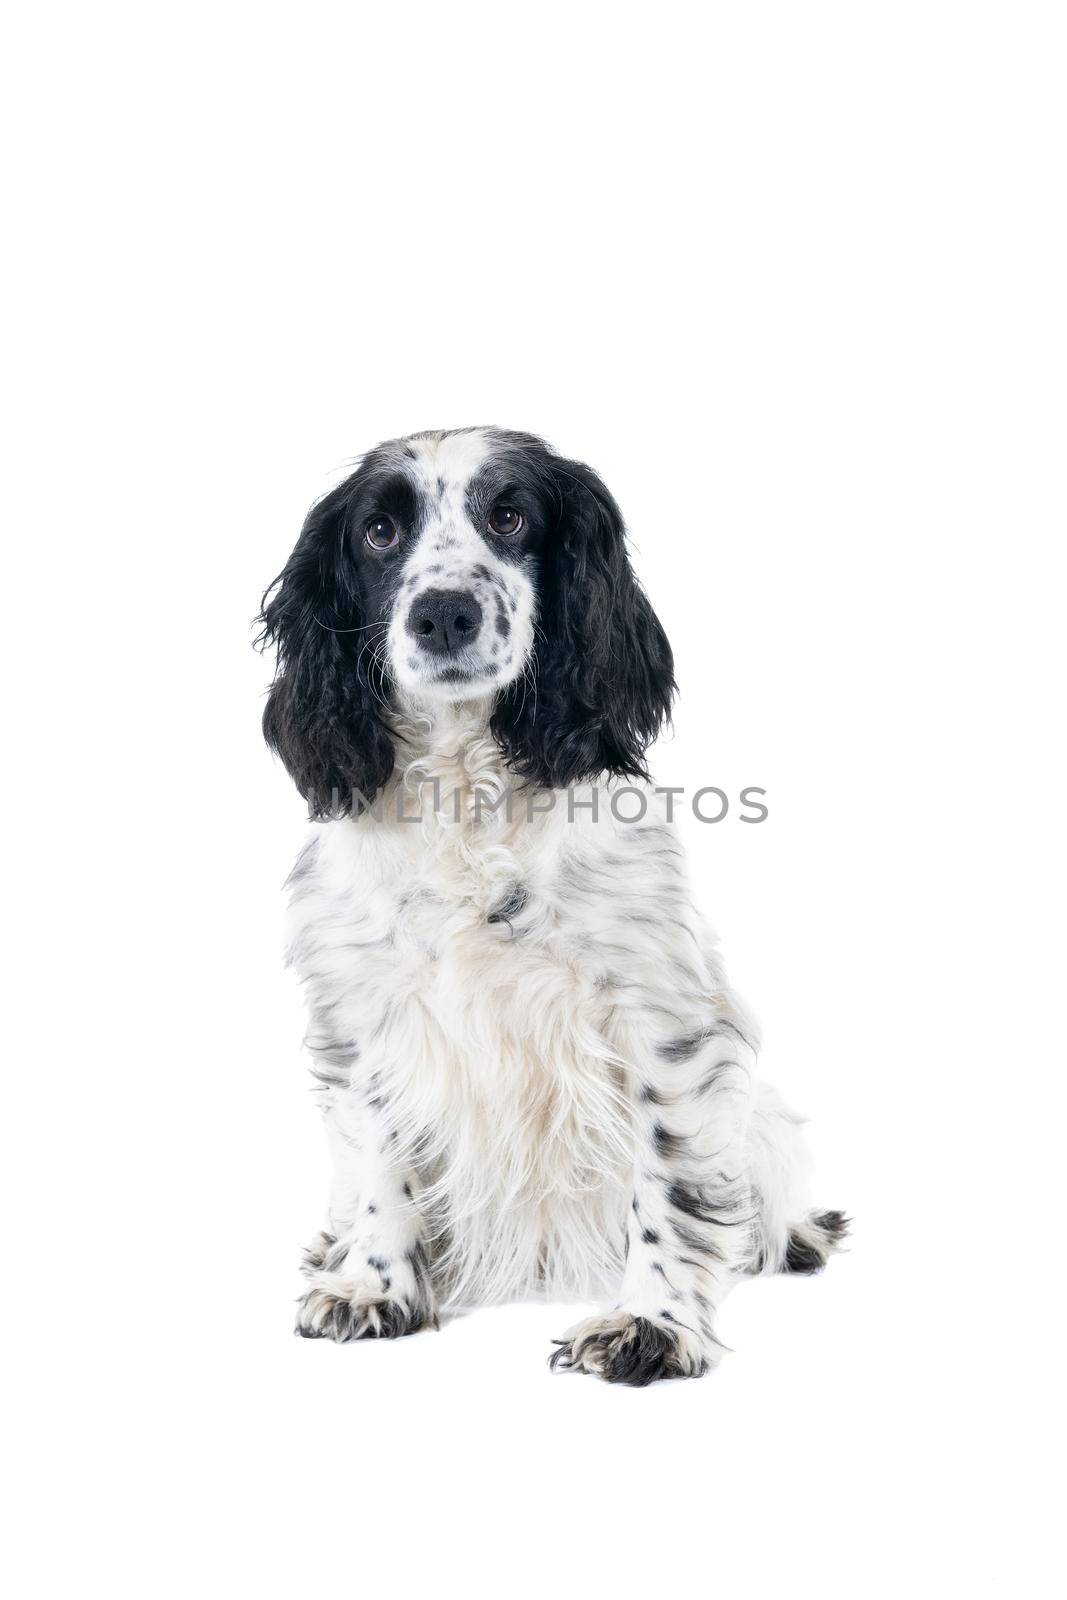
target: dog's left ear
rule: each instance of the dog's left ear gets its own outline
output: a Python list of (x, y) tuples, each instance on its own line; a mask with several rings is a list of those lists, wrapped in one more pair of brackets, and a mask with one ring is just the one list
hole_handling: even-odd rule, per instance
[(554, 486), (557, 515), (548, 531), (538, 577), (538, 629), (532, 664), (534, 683), (516, 682), (501, 694), (491, 727), (515, 772), (545, 787), (564, 787), (606, 774), (647, 779), (645, 752), (669, 716), (675, 687), (672, 652), (663, 629), (629, 564), (621, 512), (600, 477), (584, 464), (548, 455), (544, 467)]

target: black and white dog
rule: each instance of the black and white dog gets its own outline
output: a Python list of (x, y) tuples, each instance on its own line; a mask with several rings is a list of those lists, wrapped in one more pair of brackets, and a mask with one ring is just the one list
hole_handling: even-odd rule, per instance
[(754, 1075), (756, 1034), (729, 990), (711, 939), (691, 901), (680, 845), (648, 780), (644, 753), (669, 713), (674, 686), (671, 647), (628, 562), (620, 511), (597, 474), (525, 434), (480, 428), (417, 435), (378, 447), (310, 512), (293, 554), (263, 603), (263, 641), (277, 645), (278, 667), (264, 717), (265, 736), (310, 804), (315, 826), (291, 876), (290, 956), (308, 991), (313, 1069), (320, 1083), (333, 1171), (328, 1226), (307, 1249), (298, 1332), (338, 1340), (399, 1336), (436, 1323), (438, 1307), (536, 1294), (605, 1299), (610, 1306), (564, 1335), (552, 1363), (628, 1384), (702, 1373), (717, 1360), (716, 1309), (737, 1274), (819, 1270), (846, 1227), (841, 1213), (810, 1211), (799, 1121)]

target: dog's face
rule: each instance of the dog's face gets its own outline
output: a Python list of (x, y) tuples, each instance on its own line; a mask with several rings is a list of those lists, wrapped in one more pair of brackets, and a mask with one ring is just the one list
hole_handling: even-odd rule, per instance
[(393, 743), (384, 709), (478, 700), (489, 702), (491, 730), (516, 776), (556, 788), (607, 773), (644, 777), (644, 751), (668, 714), (674, 685), (669, 644), (629, 565), (620, 513), (602, 481), (582, 463), (561, 459), (535, 437), (491, 428), (414, 435), (371, 450), (354, 474), (313, 507), (290, 560), (263, 603), (263, 639), (278, 645), (278, 669), (264, 718), (266, 739), (281, 755), (314, 812), (349, 809), (371, 801), (393, 771)]
[(479, 431), (417, 437), (381, 447), (365, 460), (354, 481), (349, 514), (349, 537), (375, 654), (393, 685), (410, 699), (431, 701), (482, 698), (519, 679), (530, 657), (534, 638), (537, 555), (546, 534), (546, 508), (532, 478), (530, 450), (501, 435)]

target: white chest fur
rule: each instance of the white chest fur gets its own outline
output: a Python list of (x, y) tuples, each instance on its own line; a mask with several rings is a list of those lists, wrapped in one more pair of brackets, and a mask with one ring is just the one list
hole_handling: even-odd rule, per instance
[(597, 858), (609, 845), (611, 826), (571, 820), (565, 801), (530, 816), (525, 799), (492, 813), (482, 803), (503, 784), (495, 747), (479, 736), (443, 738), (440, 732), (403, 773), (405, 816), (417, 812), (414, 783), (422, 784), (420, 820), (397, 821), (396, 786), (386, 792), (378, 816), (319, 824), (294, 875), (290, 931), (293, 964), (307, 983), (313, 1022), (308, 1042), (327, 1064), (326, 1113), (343, 1124), (350, 1086), (373, 1082), (387, 1103), (399, 1150), (420, 1168), (424, 1200), (439, 1236), (463, 1242), (442, 1253), (452, 1299), (504, 1297), (546, 1286), (561, 1292), (592, 1293), (620, 1271), (631, 1135), (609, 962), (610, 942), (591, 924), (581, 896), (568, 893), (568, 874), (595, 872)]

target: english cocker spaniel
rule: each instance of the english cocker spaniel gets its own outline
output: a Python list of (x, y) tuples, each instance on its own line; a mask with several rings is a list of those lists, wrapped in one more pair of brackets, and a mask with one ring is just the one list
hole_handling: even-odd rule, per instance
[(289, 958), (305, 983), (311, 1020), (307, 1041), (321, 1095), (332, 1168), (328, 1224), (306, 1250), (298, 1332), (339, 1341), (398, 1336), (437, 1324), (438, 1308), (533, 1295), (604, 1300), (606, 1306), (558, 1340), (551, 1365), (633, 1385), (703, 1373), (721, 1354), (714, 1318), (728, 1286), (741, 1274), (818, 1271), (846, 1231), (841, 1212), (811, 1210), (799, 1120), (754, 1073), (757, 1043), (690, 894), (681, 847), (645, 765), (646, 750), (668, 715), (675, 687), (671, 646), (628, 561), (620, 512), (598, 475), (527, 434), (476, 427), (383, 443), (311, 510), (290, 559), (263, 601), (261, 640), (278, 648), (263, 730), (311, 808), (312, 832), (290, 876)]

